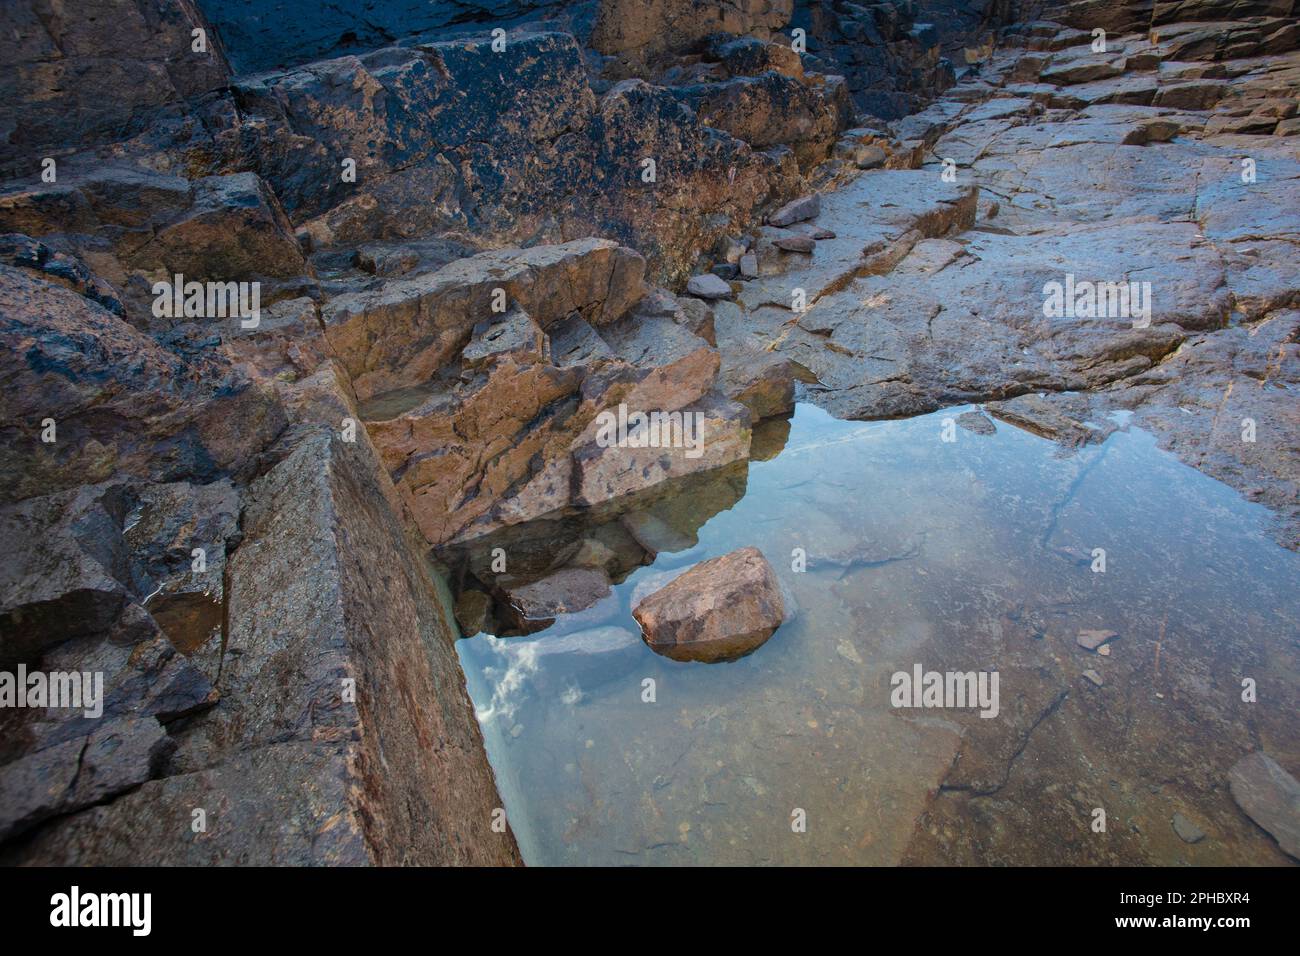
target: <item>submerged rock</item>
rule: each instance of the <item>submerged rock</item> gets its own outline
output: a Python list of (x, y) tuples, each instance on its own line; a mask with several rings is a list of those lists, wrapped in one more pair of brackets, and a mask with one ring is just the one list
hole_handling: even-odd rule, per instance
[(773, 569), (757, 549), (749, 546), (694, 566), (642, 600), (632, 610), (642, 628), (645, 641), (655, 652), (674, 659), (710, 662), (732, 660), (753, 652), (770, 638), (783, 621), (785, 611), (781, 588)]
[(1196, 823), (1179, 813), (1174, 813), (1171, 819), (1171, 826), (1180, 839), (1189, 844), (1196, 844), (1205, 838), (1206, 834)]
[(1112, 630), (1085, 629), (1079, 631), (1075, 643), (1086, 650), (1095, 652), (1110, 641), (1118, 637), (1118, 633)]
[(1238, 805), (1250, 818), (1272, 836), (1282, 850), (1295, 859), (1300, 860), (1300, 783), (1271, 757), (1260, 751), (1245, 756), (1230, 769), (1228, 776), (1231, 794)]

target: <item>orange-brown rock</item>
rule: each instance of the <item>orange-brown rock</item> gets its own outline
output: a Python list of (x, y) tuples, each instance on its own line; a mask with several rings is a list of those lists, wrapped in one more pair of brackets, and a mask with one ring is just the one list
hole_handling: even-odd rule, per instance
[(770, 564), (756, 548), (746, 547), (695, 566), (637, 604), (632, 613), (642, 628), (644, 640), (656, 652), (673, 659), (711, 662), (734, 659), (753, 652), (770, 638), (784, 618), (785, 607), (780, 585)]

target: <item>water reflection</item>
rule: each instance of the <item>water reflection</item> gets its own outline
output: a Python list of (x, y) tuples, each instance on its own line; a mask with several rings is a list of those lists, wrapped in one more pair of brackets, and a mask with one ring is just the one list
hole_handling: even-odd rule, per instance
[[(1296, 753), (1297, 556), (1271, 542), (1266, 511), (1158, 450), (1149, 434), (1127, 429), (1064, 455), (1058, 445), (1000, 422), (991, 435), (962, 428), (946, 443), (943, 422), (965, 408), (897, 422), (845, 423), (803, 404), (765, 447), (779, 454), (648, 495), (632, 509), (553, 517), (439, 556), (459, 587), (491, 593), (500, 633), (525, 631), (502, 610), (512, 586), (572, 567), (599, 568), (611, 583), (610, 594), (526, 637), (473, 637), (458, 644), (507, 810), (528, 862), (535, 864), (1282, 863), (1287, 857), (1235, 807), (1224, 783), (1228, 768), (1249, 749)], [(657, 656), (642, 644), (630, 607), (679, 569), (748, 544), (760, 548), (798, 603), (798, 614), (753, 654), (730, 664), (679, 663)], [(928, 671), (997, 671), (1001, 698), (995, 720), (966, 709), (893, 709), (890, 675), (919, 666)], [(1076, 639), (1086, 628), (1117, 631), (1107, 653), (1085, 650)], [(1208, 838), (1189, 845), (1169, 825), (1174, 813), (1197, 822)], [(506, 548), (511, 580), (503, 587), (490, 567), (493, 547)], [(1256, 680), (1266, 701), (1242, 701), (1245, 677)], [(1106, 833), (1090, 828), (1097, 807), (1107, 811)]]

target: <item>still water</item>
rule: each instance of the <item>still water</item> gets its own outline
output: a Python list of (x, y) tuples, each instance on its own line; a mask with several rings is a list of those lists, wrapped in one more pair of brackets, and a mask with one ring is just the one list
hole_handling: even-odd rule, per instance
[[(457, 644), (510, 821), (528, 864), (639, 864), (1286, 863), (1288, 858), (1231, 801), (1225, 774), (1238, 757), (1258, 748), (1290, 763), (1300, 750), (1297, 714), (1300, 557), (1269, 537), (1271, 513), (1158, 449), (1151, 435), (1121, 425), (1103, 441), (1070, 449), (998, 421), (993, 435), (950, 426), (960, 407), (900, 422), (844, 422), (801, 404), (789, 422), (765, 422), (755, 434), (756, 460), (675, 485), (623, 512), (558, 516), (481, 540), (461, 560), (460, 586), (482, 574), (490, 549), (499, 545), (537, 578), (564, 566), (602, 566), (616, 583), (608, 598), (529, 636), (465, 638)], [(763, 552), (798, 605), (797, 613), (753, 654), (731, 663), (674, 662), (643, 645), (630, 607), (677, 570), (750, 544)], [(998, 673), (998, 715), (983, 719), (976, 707), (901, 708), (891, 705), (892, 676), (924, 670)], [(1080, 630), (1115, 631), (1106, 654), (1086, 650), (1076, 642)], [(1176, 813), (1206, 835), (1191, 844), (1170, 825)]]

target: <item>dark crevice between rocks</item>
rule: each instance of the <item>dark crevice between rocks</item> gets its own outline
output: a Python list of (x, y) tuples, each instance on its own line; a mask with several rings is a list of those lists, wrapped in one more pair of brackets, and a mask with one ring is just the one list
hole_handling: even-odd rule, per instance
[[(1010, 780), (1016, 762), (1027, 748), (1034, 733), (1043, 722), (1056, 713), (1069, 694), (1068, 687), (1059, 691), (1052, 701), (1023, 733), (1017, 747), (1007, 761), (999, 783), (993, 787), (979, 788), (969, 784), (949, 784), (945, 782), (940, 784), (937, 793), (941, 795), (947, 793), (964, 793), (974, 797), (987, 797), (994, 796), (1004, 788)], [(949, 772), (954, 769), (961, 756), (960, 749)]]

